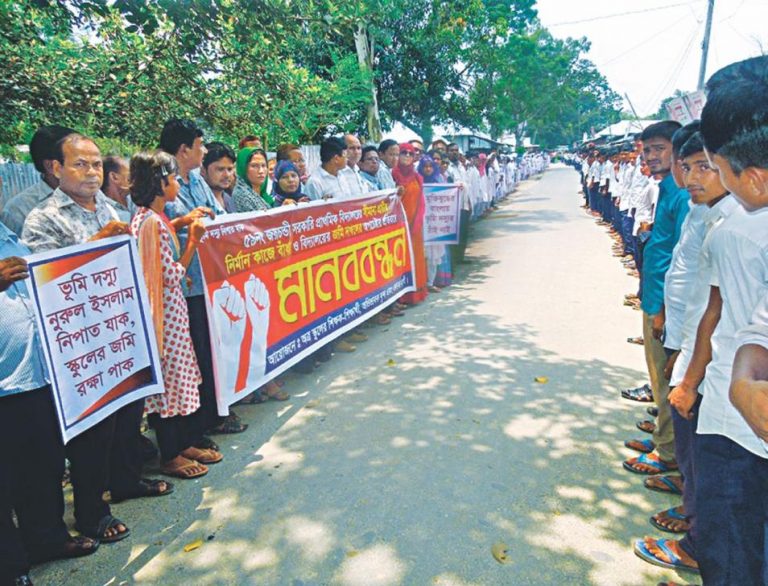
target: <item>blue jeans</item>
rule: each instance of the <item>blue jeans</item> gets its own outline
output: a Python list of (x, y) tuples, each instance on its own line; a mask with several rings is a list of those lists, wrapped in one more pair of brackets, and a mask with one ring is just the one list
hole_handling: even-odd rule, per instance
[(765, 558), (765, 536), (764, 525), (768, 508), (768, 460), (755, 455), (724, 436), (712, 434), (697, 435), (695, 454), (696, 489), (695, 504), (697, 527), (696, 554), (704, 584), (708, 586), (755, 586), (764, 584), (763, 569)]
[(599, 199), (600, 195), (599, 194), (599, 186), (589, 187), (589, 203), (591, 211), (598, 211)]
[(693, 418), (688, 420), (679, 415), (676, 409), (672, 406), (671, 411), (675, 443), (675, 457), (682, 477), (684, 481), (683, 496), (683, 507), (689, 522), (690, 528), (680, 543), (683, 548), (692, 558), (696, 559), (696, 545), (698, 526), (695, 503), (696, 487), (695, 452), (697, 435), (696, 431), (701, 395), (699, 395), (692, 410)]

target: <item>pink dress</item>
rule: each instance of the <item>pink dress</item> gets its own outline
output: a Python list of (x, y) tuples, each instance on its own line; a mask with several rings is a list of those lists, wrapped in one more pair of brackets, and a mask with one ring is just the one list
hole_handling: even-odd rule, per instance
[(188, 415), (196, 411), (200, 405), (198, 386), (202, 380), (190, 335), (188, 312), (182, 289), (187, 270), (178, 262), (180, 256), (178, 239), (166, 217), (140, 206), (130, 225), (131, 233), (137, 240), (149, 296), (152, 315), (158, 342), (158, 350), (160, 354), (165, 393), (150, 396), (145, 399), (145, 413), (158, 413), (163, 418)]

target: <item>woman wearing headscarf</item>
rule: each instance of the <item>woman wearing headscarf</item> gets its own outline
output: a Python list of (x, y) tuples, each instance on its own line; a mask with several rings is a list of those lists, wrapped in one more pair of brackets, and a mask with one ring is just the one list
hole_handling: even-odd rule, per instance
[(415, 157), (415, 149), (411, 144), (402, 142), (397, 163), (392, 171), (393, 179), (398, 187), (402, 187), (401, 198), (409, 225), (413, 253), (416, 291), (404, 294), (401, 299), (403, 303), (411, 305), (422, 302), (427, 296), (427, 271), (423, 233), (425, 210), (425, 204), (423, 192), (423, 178), (416, 170), (414, 163)]
[[(449, 285), (452, 279), (449, 250), (446, 244), (425, 244), (425, 250), (427, 266), (427, 279), (428, 291), (434, 293), (439, 292), (441, 287)], [(424, 155), (418, 164), (418, 172), (422, 176), (424, 184), (437, 184), (445, 182), (439, 166), (431, 155)]]
[(274, 207), (295, 204), (302, 202), (310, 201), (309, 197), (302, 193), (302, 185), (299, 170), (291, 161), (283, 160), (278, 163), (274, 173), (275, 177), (273, 184), (273, 193)]
[(245, 147), (238, 152), (236, 164), (237, 181), (232, 194), (232, 198), (238, 212), (245, 212), (259, 210), (269, 210), (272, 206), (272, 198), (267, 191), (267, 177), (268, 171), (266, 154), (262, 149), (253, 147)]

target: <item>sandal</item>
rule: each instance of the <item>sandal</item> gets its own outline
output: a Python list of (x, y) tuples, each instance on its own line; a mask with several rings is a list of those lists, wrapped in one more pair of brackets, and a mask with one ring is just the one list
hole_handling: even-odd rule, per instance
[(656, 430), (656, 426), (655, 422), (648, 420), (636, 421), (636, 426), (639, 430), (649, 434), (653, 434)]
[(669, 539), (664, 538), (662, 539), (653, 540), (658, 548), (663, 552), (669, 561), (664, 560), (651, 553), (644, 540), (636, 540), (634, 544), (634, 553), (643, 560), (654, 565), (674, 570), (685, 570), (699, 574), (699, 569), (697, 565), (694, 566), (685, 564), (680, 557), (675, 554), (669, 547)]
[[(690, 528), (687, 518), (684, 514), (677, 512), (675, 506), (650, 517), (649, 520), (653, 526), (662, 531), (675, 534), (686, 533)], [(680, 529), (674, 529), (665, 525), (661, 522), (664, 518), (682, 522)]]
[(682, 476), (672, 476), (654, 475), (644, 479), (643, 484), (646, 489), (657, 492), (676, 495), (683, 495), (682, 489), (679, 484), (675, 482), (675, 479), (679, 479), (682, 485)]
[(187, 459), (192, 460), (204, 465), (208, 465), (217, 463), (223, 460), (223, 454), (217, 451), (211, 450), (199, 449), (194, 447), (190, 447), (180, 452), (181, 456)]
[(163, 464), (162, 473), (169, 476), (185, 479), (194, 479), (206, 475), (209, 470), (206, 466), (196, 461), (188, 459), (182, 456), (178, 456), (172, 460)]
[(628, 440), (624, 442), (624, 446), (635, 451), (645, 454), (651, 453), (655, 448), (655, 443), (649, 439), (643, 440)]
[[(111, 503), (117, 503), (136, 498), (165, 496), (174, 492), (174, 488), (173, 484), (164, 480), (156, 479), (140, 479), (135, 491), (125, 495), (117, 495), (111, 491)], [(161, 485), (165, 485), (165, 489), (161, 490)]]
[(391, 324), (391, 319), (384, 313), (380, 313), (374, 318), (373, 319), (374, 323), (378, 325), (387, 325)]
[(623, 398), (639, 402), (653, 402), (653, 398), (652, 391), (649, 385), (646, 383), (645, 385), (632, 389), (625, 389), (621, 391), (621, 396)]
[(72, 559), (86, 556), (95, 553), (101, 544), (99, 540), (84, 536), (75, 536), (67, 540), (64, 544), (61, 557), (65, 559)]
[(100, 545), (100, 540), (84, 536), (71, 536), (67, 533), (67, 539), (62, 543), (51, 547), (35, 548), (35, 550), (29, 552), (29, 561), (33, 564), (37, 564), (60, 559), (70, 559), (83, 557), (96, 552)]
[(650, 416), (655, 418), (658, 417), (659, 412), (657, 407), (647, 407), (646, 411)]
[(219, 445), (210, 438), (206, 436), (201, 436), (200, 438), (192, 442), (192, 446), (201, 449), (210, 449), (215, 451), (219, 451)]
[[(76, 529), (83, 535), (97, 540), (101, 543), (112, 543), (117, 542), (126, 538), (130, 535), (130, 531), (124, 523), (112, 515), (104, 515), (95, 527), (82, 528), (76, 525)], [(126, 530), (109, 536), (105, 533), (111, 529), (116, 530), (121, 524)]]
[(212, 428), (207, 432), (213, 435), (220, 434), (234, 434), (241, 433), (247, 430), (249, 424), (244, 424), (236, 414), (231, 413), (217, 426)]
[(644, 340), (643, 337), (637, 336), (639, 337), (633, 337), (627, 338), (627, 342), (631, 344), (642, 345), (644, 344)]
[(254, 391), (241, 400), (236, 403), (239, 405), (252, 405), (264, 403), (267, 400), (262, 393), (258, 391)]
[[(623, 462), (623, 467), (629, 471), (638, 474), (657, 475), (672, 471), (677, 470), (679, 466), (674, 462), (666, 462), (648, 454), (643, 454), (636, 458), (632, 458)], [(637, 464), (641, 464), (651, 469), (645, 470), (637, 468)]]
[(290, 395), (286, 392), (281, 390), (277, 390), (277, 392), (271, 393), (264, 393), (265, 400), (281, 401), (286, 401), (290, 399)]

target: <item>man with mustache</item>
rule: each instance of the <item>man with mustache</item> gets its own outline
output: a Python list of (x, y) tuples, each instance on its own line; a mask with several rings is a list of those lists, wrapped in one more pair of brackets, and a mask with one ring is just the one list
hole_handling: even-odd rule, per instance
[(674, 248), (680, 238), (683, 222), (689, 210), (690, 196), (686, 190), (678, 187), (672, 174), (673, 151), (672, 136), (682, 125), (673, 121), (663, 121), (647, 127), (642, 133), (643, 155), (652, 175), (661, 179), (651, 235), (643, 251), (642, 291), (643, 333), (646, 361), (650, 377), (653, 396), (659, 411), (656, 429), (653, 434), (654, 452), (624, 461), (624, 466), (627, 470), (640, 474), (660, 474), (677, 469), (674, 454), (674, 438), (670, 408), (667, 396), (669, 392), (668, 382), (663, 373), (668, 359), (661, 340), (664, 326), (664, 281), (671, 262)]

